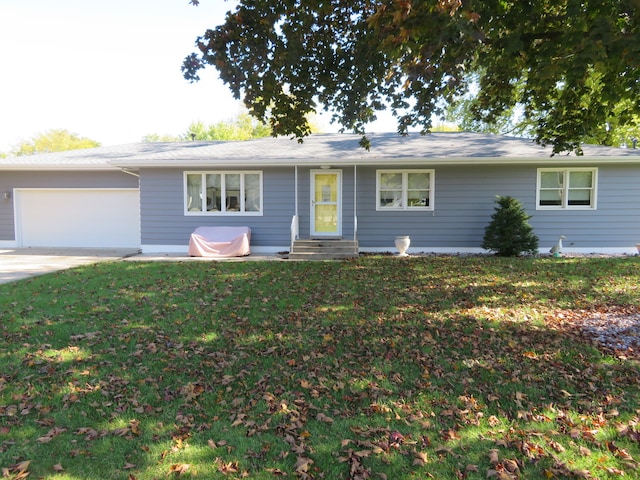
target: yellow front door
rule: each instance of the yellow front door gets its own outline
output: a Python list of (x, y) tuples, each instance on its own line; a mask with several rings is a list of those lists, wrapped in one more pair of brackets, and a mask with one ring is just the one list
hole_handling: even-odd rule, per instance
[(337, 170), (322, 170), (318, 171), (312, 171), (311, 214), (311, 227), (310, 229), (312, 237), (336, 237), (341, 235), (341, 171)]

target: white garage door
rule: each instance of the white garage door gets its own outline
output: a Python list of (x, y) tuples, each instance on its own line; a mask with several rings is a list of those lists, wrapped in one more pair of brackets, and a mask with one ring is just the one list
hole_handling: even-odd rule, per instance
[(140, 222), (139, 189), (16, 189), (15, 195), (17, 235), (18, 245), (26, 247), (140, 247)]

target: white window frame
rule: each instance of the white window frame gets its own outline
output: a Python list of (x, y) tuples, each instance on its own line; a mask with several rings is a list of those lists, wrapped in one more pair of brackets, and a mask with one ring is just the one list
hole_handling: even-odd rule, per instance
[[(434, 169), (381, 169), (376, 171), (376, 211), (434, 211), (435, 172)], [(402, 174), (402, 206), (384, 206), (380, 204), (381, 182), (381, 178), (382, 174)], [(408, 206), (408, 175), (411, 173), (427, 173), (429, 177), (428, 197), (428, 206)]]
[[(183, 174), (183, 208), (185, 216), (262, 216), (264, 208), (263, 189), (263, 171), (185, 171)], [(239, 210), (235, 211), (228, 211), (225, 202), (221, 202), (220, 210), (210, 211), (206, 210), (207, 206), (206, 197), (207, 199), (206, 189), (207, 191), (206, 178), (207, 175), (221, 175), (221, 198), (226, 199), (226, 194), (225, 175), (240, 175)], [(245, 211), (245, 176), (246, 174), (259, 175), (259, 207), (258, 211)], [(201, 200), (201, 206), (202, 210), (197, 210), (193, 211), (188, 209), (188, 175), (201, 175), (201, 180), (200, 185), (201, 189), (200, 196), (204, 201)]]
[[(597, 210), (598, 167), (565, 167), (563, 168), (538, 168), (537, 173), (536, 200), (536, 210)], [(569, 190), (575, 190), (570, 188), (570, 177), (572, 172), (591, 172), (592, 176), (592, 185), (590, 189), (591, 193), (591, 205), (569, 205)], [(561, 191), (561, 205), (541, 205), (542, 173), (550, 173), (548, 172), (563, 173), (563, 185), (560, 187)]]

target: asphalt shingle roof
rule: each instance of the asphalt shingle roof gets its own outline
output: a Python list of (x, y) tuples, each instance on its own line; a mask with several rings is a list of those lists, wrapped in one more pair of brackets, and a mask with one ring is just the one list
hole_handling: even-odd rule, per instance
[(359, 163), (364, 164), (387, 164), (393, 161), (400, 163), (425, 162), (444, 164), (521, 163), (528, 161), (555, 164), (568, 161), (572, 163), (619, 162), (640, 163), (640, 150), (587, 145), (583, 146), (584, 156), (580, 157), (573, 155), (551, 157), (551, 149), (542, 147), (528, 139), (473, 133), (456, 132), (452, 133), (435, 133), (424, 136), (416, 133), (403, 137), (395, 133), (378, 133), (368, 134), (372, 148), (368, 151), (359, 146), (360, 135), (350, 134), (318, 134), (306, 138), (302, 144), (287, 137), (265, 138), (241, 142), (217, 142), (141, 143), (13, 158), (0, 159), (0, 169), (85, 169), (134, 168), (160, 166), (204, 167), (213, 164), (223, 164), (227, 166), (318, 165), (326, 163), (334, 165)]

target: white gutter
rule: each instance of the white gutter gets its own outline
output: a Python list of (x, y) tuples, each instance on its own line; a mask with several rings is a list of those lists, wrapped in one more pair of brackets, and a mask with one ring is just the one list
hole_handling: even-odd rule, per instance
[(447, 157), (441, 158), (417, 157), (384, 157), (355, 159), (351, 158), (339, 159), (333, 158), (329, 159), (315, 158), (306, 159), (302, 158), (262, 158), (259, 162), (253, 158), (235, 159), (207, 158), (188, 160), (176, 160), (168, 159), (139, 162), (112, 162), (112, 165), (122, 168), (142, 168), (146, 167), (161, 168), (212, 168), (212, 166), (228, 168), (262, 168), (280, 166), (304, 166), (312, 167), (330, 163), (334, 166), (351, 166), (355, 163), (362, 166), (391, 165), (426, 165), (443, 166), (466, 165), (571, 165), (631, 164), (640, 165), (640, 156), (623, 156), (619, 157), (597, 156), (560, 156), (550, 157)]
[(140, 175), (137, 173), (131, 171), (125, 168), (120, 168), (121, 172), (134, 176), (138, 178), (140, 178)]

